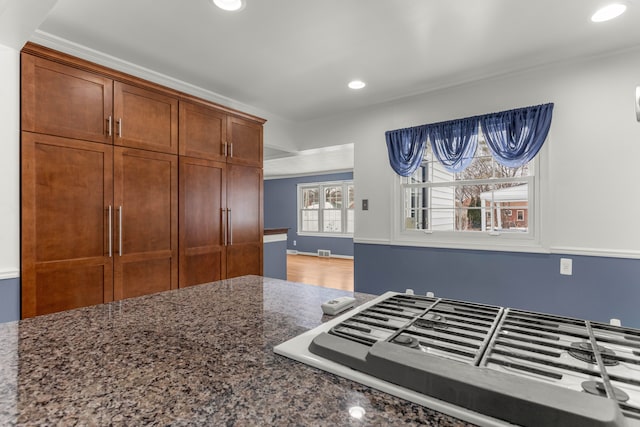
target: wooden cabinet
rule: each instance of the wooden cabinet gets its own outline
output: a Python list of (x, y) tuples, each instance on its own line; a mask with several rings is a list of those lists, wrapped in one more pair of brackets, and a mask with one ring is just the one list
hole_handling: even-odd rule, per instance
[(180, 101), (180, 155), (258, 167), (263, 167), (263, 125), (259, 122), (234, 116), (207, 105), (193, 102)]
[(233, 163), (259, 167), (262, 168), (263, 164), (263, 126), (258, 123), (237, 117), (229, 116), (227, 123), (227, 137), (229, 161)]
[(207, 160), (182, 157), (180, 163), (180, 288), (249, 274), (261, 275), (263, 270), (262, 169), (253, 167), (226, 164)]
[(115, 81), (114, 86), (114, 144), (124, 146), (174, 154), (178, 154), (178, 99), (157, 92)]
[(178, 282), (178, 167), (177, 156), (127, 148), (115, 147), (114, 152), (114, 189), (115, 235), (116, 248), (114, 258), (114, 296), (116, 300), (177, 288)]
[(179, 118), (180, 121), (179, 132), (180, 147), (179, 154), (183, 156), (226, 162), (226, 141), (227, 115), (214, 108), (201, 104), (181, 100), (179, 110), (180, 113)]
[(29, 317), (113, 300), (112, 276), (113, 272), (112, 246), (114, 237), (109, 234), (110, 225), (109, 206), (113, 205), (112, 146), (45, 135), (22, 132), (22, 317)]
[(22, 130), (103, 143), (111, 143), (112, 138), (109, 126), (112, 121), (113, 97), (113, 81), (97, 74), (88, 72), (52, 61), (23, 53), (21, 57), (22, 77)]
[(220, 280), (226, 277), (226, 245), (228, 238), (226, 223), (227, 219), (226, 204), (226, 167), (224, 163), (186, 157), (181, 157), (179, 175), (179, 216), (180, 240), (179, 244), (180, 274), (180, 287), (188, 286)]
[(261, 168), (237, 165), (229, 165), (228, 180), (228, 222), (229, 236), (227, 248), (227, 277), (235, 277), (249, 274), (262, 275), (263, 267), (263, 176)]
[(22, 317), (28, 317), (176, 288), (178, 283), (177, 232), (177, 156), (32, 133), (22, 132), (22, 282), (23, 290)]
[(180, 152), (183, 156), (180, 167), (180, 287), (249, 274), (261, 275), (263, 270), (262, 147), (262, 125), (258, 122), (229, 115), (204, 104), (180, 101)]
[(116, 81), (97, 74), (28, 54), (22, 53), (22, 129), (27, 131), (174, 154), (178, 154), (178, 98), (159, 91)]
[(209, 103), (110, 69), (29, 43), (22, 52), (22, 231), (22, 316), (27, 317), (116, 300), (247, 274), (262, 274), (262, 119)]

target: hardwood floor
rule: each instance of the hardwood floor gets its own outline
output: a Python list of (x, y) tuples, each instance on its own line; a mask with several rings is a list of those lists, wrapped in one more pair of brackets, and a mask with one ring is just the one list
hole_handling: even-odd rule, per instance
[(325, 287), (353, 291), (354, 287), (354, 267), (353, 259), (331, 258), (325, 258), (303, 255), (287, 255), (287, 280), (289, 281), (322, 286)]

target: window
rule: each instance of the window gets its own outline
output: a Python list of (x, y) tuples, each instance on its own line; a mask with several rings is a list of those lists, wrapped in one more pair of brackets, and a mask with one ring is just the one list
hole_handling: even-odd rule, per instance
[(355, 202), (353, 181), (347, 181), (335, 182), (313, 183), (298, 184), (298, 206), (299, 210), (298, 221), (298, 234), (350, 236), (354, 233), (354, 210)]
[(400, 177), (401, 195), (401, 232), (406, 234), (418, 231), (433, 234), (454, 236), (465, 239), (464, 236), (503, 235), (532, 237), (533, 217), (530, 207), (533, 203), (533, 191), (535, 183), (534, 160), (521, 167), (513, 168), (502, 166), (493, 159), (481, 133), (479, 133), (478, 146), (471, 165), (461, 172), (455, 173), (446, 171), (433, 155), (430, 143), (426, 144), (424, 159), (422, 164), (411, 177)]

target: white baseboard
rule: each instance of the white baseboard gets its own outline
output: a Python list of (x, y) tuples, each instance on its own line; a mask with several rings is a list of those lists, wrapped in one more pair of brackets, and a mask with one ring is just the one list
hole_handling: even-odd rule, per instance
[(4, 271), (0, 271), (0, 280), (3, 280), (20, 278), (20, 271), (16, 270), (6, 270)]
[[(301, 255), (318, 257), (318, 253), (306, 252), (302, 252), (295, 250), (289, 250), (288, 248), (287, 253), (289, 255)], [(330, 257), (329, 258), (349, 259), (353, 259), (354, 257), (353, 256), (334, 254), (332, 253)]]

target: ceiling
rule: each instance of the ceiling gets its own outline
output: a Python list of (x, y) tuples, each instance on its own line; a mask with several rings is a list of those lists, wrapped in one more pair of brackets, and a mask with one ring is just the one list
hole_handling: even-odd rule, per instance
[[(206, 0), (58, 0), (55, 7), (40, 26), (39, 31), (164, 74), (296, 123), (323, 117), (338, 115), (359, 108), (462, 83), (577, 57), (596, 55), (640, 44), (640, 0), (623, 0), (629, 6), (626, 14), (615, 20), (595, 25), (589, 20), (591, 14), (608, 0), (246, 0), (246, 7), (241, 12), (224, 12)], [(361, 79), (368, 85), (358, 92), (346, 87), (351, 79)], [(266, 159), (293, 153), (273, 153), (267, 146)]]
[(304, 150), (293, 153), (275, 149), (269, 147), (265, 147), (265, 166), (264, 175), (265, 179), (271, 179), (289, 176), (293, 175), (298, 176), (321, 173), (333, 173), (349, 171), (353, 170), (354, 160), (354, 146), (352, 142), (348, 144)]

